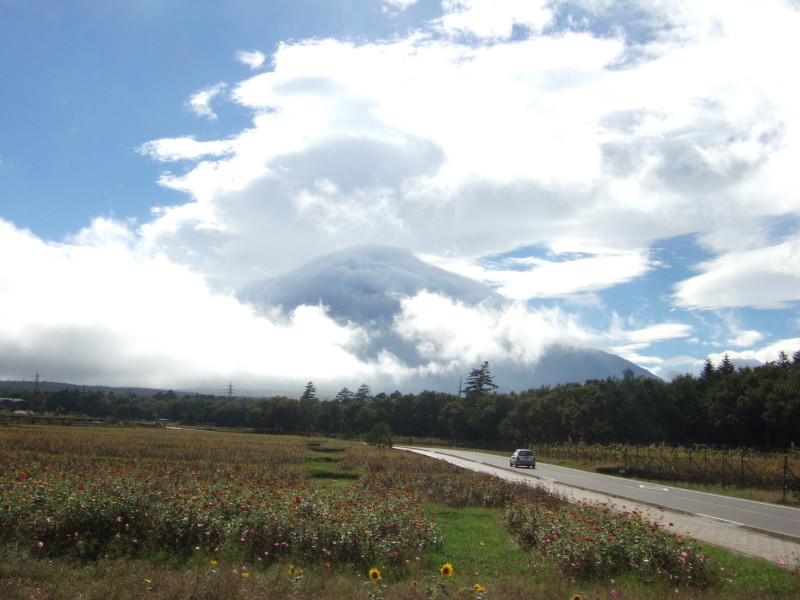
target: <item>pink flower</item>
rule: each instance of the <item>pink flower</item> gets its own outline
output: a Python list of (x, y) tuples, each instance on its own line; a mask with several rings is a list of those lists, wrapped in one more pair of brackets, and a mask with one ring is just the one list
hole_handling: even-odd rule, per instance
[(39, 548), (42, 548), (44, 546), (43, 542), (39, 541), (37, 544), (38, 549)]

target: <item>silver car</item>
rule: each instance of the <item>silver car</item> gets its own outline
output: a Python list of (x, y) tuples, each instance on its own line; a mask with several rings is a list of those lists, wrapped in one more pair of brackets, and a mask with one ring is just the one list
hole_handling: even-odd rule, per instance
[(518, 467), (522, 466), (530, 468), (536, 468), (536, 459), (532, 450), (528, 449), (517, 449), (510, 458), (510, 467)]

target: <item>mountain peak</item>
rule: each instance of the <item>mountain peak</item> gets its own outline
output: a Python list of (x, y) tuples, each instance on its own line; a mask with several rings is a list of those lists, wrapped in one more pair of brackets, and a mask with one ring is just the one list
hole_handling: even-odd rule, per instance
[[(485, 344), (486, 351), (480, 360), (489, 360), (502, 391), (519, 391), (546, 385), (622, 376), (629, 368), (635, 375), (654, 377), (651, 373), (618, 356), (592, 348), (577, 348), (550, 333), (548, 344), (542, 336), (525, 336), (506, 323), (507, 332), (500, 332), (483, 322), (487, 315), (495, 319), (514, 305), (484, 284), (425, 263), (405, 248), (375, 245), (355, 246), (326, 255), (284, 274), (252, 283), (240, 292), (240, 298), (262, 310), (280, 307), (287, 313), (302, 305), (325, 305), (328, 315), (339, 323), (363, 327), (369, 338), (358, 352), (360, 359), (375, 360), (390, 354), (417, 373), (401, 384), (408, 391), (427, 389), (455, 392), (458, 388), (458, 376), (476, 365), (469, 364), (477, 351), (452, 331), (442, 332), (436, 315), (426, 315), (427, 304), (410, 316), (405, 311), (404, 302), (426, 293), (444, 299), (437, 306), (464, 307), (463, 320), (455, 325), (465, 332), (486, 330), (497, 339)], [(432, 348), (447, 345), (448, 356), (435, 356)], [(508, 347), (521, 344), (538, 347), (537, 353)], [(413, 321), (413, 334), (408, 332), (409, 319)], [(442, 320), (453, 316), (442, 312)], [(445, 344), (441, 338), (451, 336)]]

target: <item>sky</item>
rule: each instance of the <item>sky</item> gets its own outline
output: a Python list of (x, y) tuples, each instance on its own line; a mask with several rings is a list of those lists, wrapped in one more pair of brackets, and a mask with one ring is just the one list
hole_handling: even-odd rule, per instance
[[(612, 351), (667, 380), (727, 355), (738, 365), (761, 364), (800, 350), (800, 91), (795, 60), (800, 54), (800, 4), (797, 0), (227, 0), (140, 0), (129, 2), (0, 0), (0, 379), (42, 380), (181, 389), (300, 392), (308, 380), (391, 391), (421, 370), (462, 372), (499, 356), (533, 364), (556, 341)], [(414, 343), (427, 362), (422, 368), (388, 352), (366, 356), (359, 350), (370, 344), (369, 323), (338, 321), (321, 303), (257, 309), (239, 293), (255, 282), (281, 277), (328, 254), (366, 243), (402, 247), (429, 264), (490, 286), (507, 304), (470, 303), (424, 290), (401, 299), (393, 333)]]

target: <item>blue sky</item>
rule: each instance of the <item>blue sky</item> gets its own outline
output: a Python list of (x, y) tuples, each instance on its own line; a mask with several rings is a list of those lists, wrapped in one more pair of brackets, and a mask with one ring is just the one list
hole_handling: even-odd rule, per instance
[[(428, 294), (406, 299), (395, 332), (425, 344), (425, 337), (449, 340), (470, 359), (513, 347), (506, 359), (535, 361), (548, 344), (559, 341), (613, 351), (668, 379), (727, 353), (740, 364), (759, 364), (800, 349), (800, 187), (794, 173), (800, 161), (800, 88), (793, 63), (800, 52), (800, 6), (789, 0), (727, 2), (555, 0), (367, 0), (62, 2), (54, 0), (0, 0), (0, 110), (0, 379), (32, 378), (37, 370), (48, 380), (184, 388), (233, 380), (252, 390), (324, 379), (398, 389), (414, 368), (396, 357), (358, 358), (369, 328), (334, 322), (319, 305), (285, 314), (256, 313), (235, 294), (256, 279), (280, 275), (329, 252), (358, 244), (383, 243), (404, 247), (430, 263), (490, 285), (512, 301), (507, 311), (454, 305)], [(472, 368), (456, 354), (429, 358), (429, 372)], [(482, 323), (475, 338), (464, 337), (465, 324)]]

